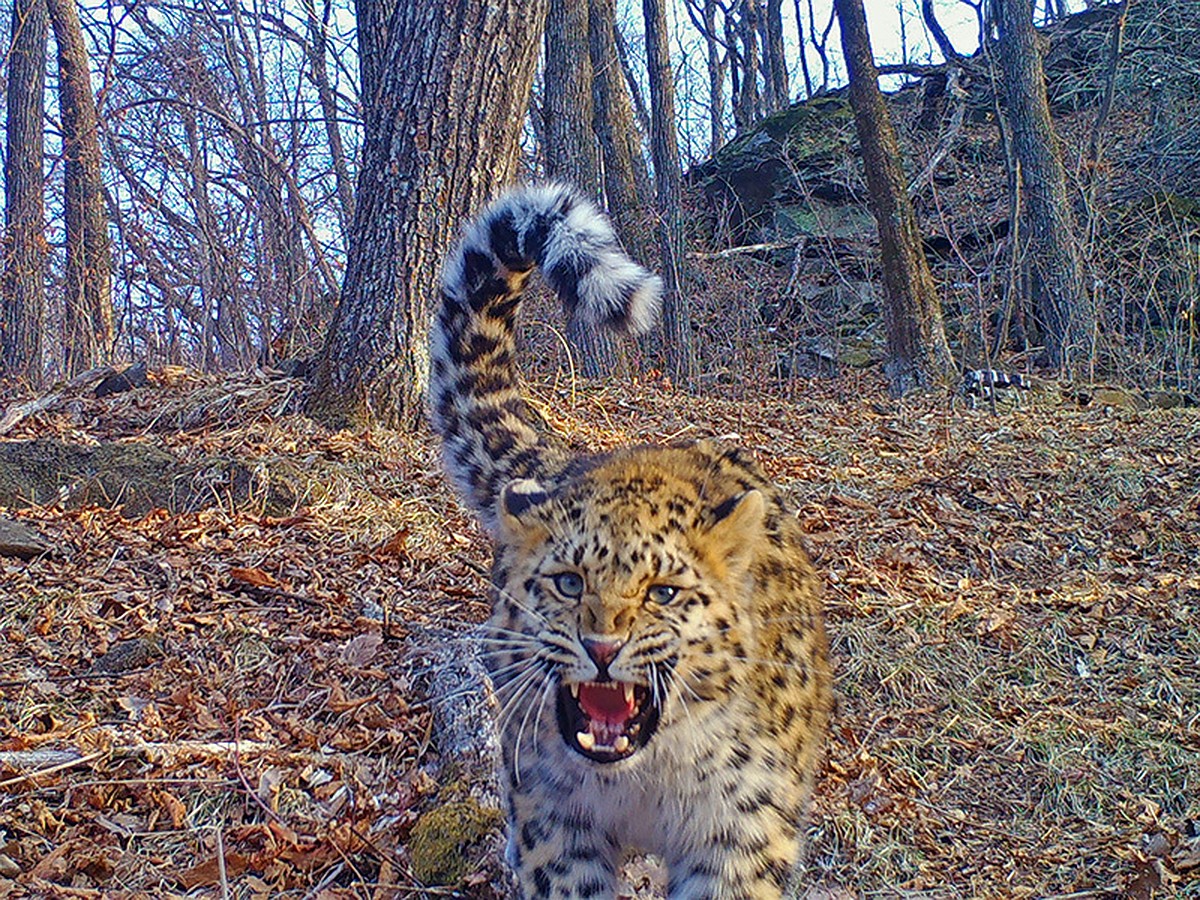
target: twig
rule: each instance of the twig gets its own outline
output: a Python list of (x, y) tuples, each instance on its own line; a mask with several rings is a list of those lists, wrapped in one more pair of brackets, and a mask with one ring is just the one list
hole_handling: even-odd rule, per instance
[(219, 875), (219, 879), (222, 891), (222, 897), (226, 900), (231, 896), (224, 853), (223, 832), (223, 827), (219, 824), (216, 828), (216, 847)]
[[(9, 787), (25, 781), (31, 781), (40, 777), (52, 774), (94, 761), (108, 755), (107, 751), (99, 751), (85, 756), (79, 756), (65, 760), (55, 765), (22, 774), (0, 782), (0, 788)], [(54, 751), (25, 751), (32, 753), (50, 753)], [(2, 758), (11, 754), (0, 754), (0, 762), (7, 762)], [(17, 755), (22, 751), (16, 751), (11, 755)]]
[(964, 123), (967, 93), (961, 85), (962, 70), (955, 65), (949, 69), (946, 88), (953, 108), (949, 127), (924, 169), (909, 184), (907, 189), (909, 196), (914, 196), (927, 182), (931, 181), (937, 168), (945, 157), (953, 148), (961, 134)]
[(86, 765), (101, 759), (144, 759), (153, 762), (165, 757), (192, 756), (222, 757), (228, 755), (254, 755), (272, 752), (281, 752), (291, 756), (312, 759), (312, 754), (298, 754), (293, 751), (284, 751), (278, 745), (264, 742), (230, 741), (207, 742), (203, 741), (177, 741), (179, 742), (152, 743), (140, 742), (132, 746), (114, 747), (84, 755), (76, 750), (37, 749), (33, 750), (0, 752), (0, 765), (18, 769), (41, 767), (0, 782), (0, 788), (82, 765)]

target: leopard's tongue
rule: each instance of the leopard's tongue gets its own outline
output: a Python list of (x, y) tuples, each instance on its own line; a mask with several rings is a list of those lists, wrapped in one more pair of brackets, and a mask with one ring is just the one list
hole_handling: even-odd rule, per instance
[(605, 684), (587, 683), (580, 685), (578, 699), (580, 707), (591, 719), (611, 723), (624, 723), (635, 713), (635, 703), (631, 685), (627, 687), (623, 682), (616, 682), (609, 685)]

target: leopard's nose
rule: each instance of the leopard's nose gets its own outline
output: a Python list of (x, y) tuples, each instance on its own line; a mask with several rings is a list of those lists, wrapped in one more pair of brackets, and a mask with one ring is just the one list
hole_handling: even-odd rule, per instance
[(593, 660), (600, 672), (600, 680), (608, 680), (607, 666), (615, 657), (623, 645), (622, 641), (600, 641), (586, 638), (582, 640), (582, 644), (589, 657)]

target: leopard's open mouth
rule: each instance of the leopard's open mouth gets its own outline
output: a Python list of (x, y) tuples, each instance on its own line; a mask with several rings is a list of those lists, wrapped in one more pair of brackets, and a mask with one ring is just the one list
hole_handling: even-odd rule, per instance
[(611, 681), (562, 683), (558, 690), (557, 717), (561, 733), (568, 746), (590, 759), (602, 763), (614, 762), (630, 757), (649, 742), (659, 722), (659, 711), (648, 688), (627, 682)]

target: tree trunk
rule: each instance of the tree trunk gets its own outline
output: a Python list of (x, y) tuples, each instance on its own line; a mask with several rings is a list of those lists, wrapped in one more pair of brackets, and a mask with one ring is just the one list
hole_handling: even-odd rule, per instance
[(439, 287), (441, 261), (467, 219), (517, 173), (518, 140), (530, 94), (546, 10), (546, 0), (493, 0), (488, 5), (445, 0), (357, 0), (364, 143), (344, 284), (307, 404), (311, 413), (333, 423), (375, 422), (394, 427), (413, 427), (422, 416), (428, 372), (428, 317)]
[[(549, 0), (545, 31), (545, 56), (542, 109), (545, 127), (544, 151), (547, 175), (572, 183), (591, 199), (600, 201), (602, 197), (599, 148), (594, 130), (593, 75), (589, 45), (589, 4), (584, 0)], [(567, 341), (575, 357), (578, 371), (586, 377), (594, 378), (611, 374), (617, 365), (618, 353), (615, 342), (610, 335), (588, 325), (572, 314), (567, 323)]]
[(741, 134), (761, 120), (761, 101), (758, 86), (758, 72), (760, 59), (758, 41), (759, 0), (742, 0), (741, 11), (736, 24), (736, 32), (742, 47), (739, 57), (740, 63), (740, 84), (734, 100), (734, 115), (737, 132)]
[(638, 255), (644, 250), (641, 231), (651, 194), (648, 169), (643, 153), (643, 137), (634, 115), (627, 85), (622, 75), (615, 43), (615, 0), (589, 0), (589, 45), (593, 76), (592, 84), (594, 128), (602, 153), (604, 189), (607, 209), (627, 249)]
[(807, 47), (800, 0), (794, 0), (794, 10), (797, 28), (797, 44), (803, 78), (805, 85), (805, 101), (813, 96), (813, 84), (807, 57)]
[(790, 93), (787, 62), (784, 43), (782, 17), (782, 0), (766, 0), (765, 11), (761, 13), (761, 32), (763, 40), (763, 72), (766, 89), (766, 113), (769, 115), (787, 107), (790, 101)]
[(703, 9), (703, 35), (706, 45), (706, 63), (709, 86), (710, 116), (710, 156), (715, 156), (725, 143), (725, 110), (724, 97), (725, 65), (722, 60), (720, 43), (716, 31), (717, 0), (704, 0)]
[(668, 50), (665, 10), (661, 0), (642, 0), (646, 29), (646, 46), (652, 118), (651, 145), (659, 218), (664, 290), (663, 307), (663, 324), (667, 371), (678, 386), (690, 383), (697, 373), (697, 363), (691, 336), (690, 312), (682, 292), (684, 252), (681, 175), (676, 130), (674, 83)]
[(613, 32), (618, 61), (626, 84), (639, 128), (643, 134), (650, 134), (651, 128), (650, 115), (646, 107), (644, 98), (641, 92), (639, 80), (634, 72), (630, 57), (630, 50), (626, 40), (619, 27), (614, 24)]
[(58, 52), (60, 108), (62, 120), (64, 163), (64, 215), (66, 227), (66, 262), (64, 280), (64, 373), (70, 377), (102, 363), (108, 356), (114, 339), (114, 325), (111, 295), (112, 267), (102, 180), (97, 113), (91, 86), (88, 56), (74, 0), (46, 0)]
[(870, 204), (878, 225), (884, 280), (884, 315), (887, 337), (885, 369), (891, 392), (898, 397), (914, 387), (929, 388), (950, 384), (955, 368), (946, 340), (940, 304), (923, 251), (921, 237), (908, 193), (895, 130), (881, 93), (861, 0), (835, 0), (850, 83), (849, 92), (866, 173)]
[(1066, 175), (1051, 122), (1041, 54), (1032, 19), (1032, 0), (996, 0), (999, 8), (999, 50), (1014, 148), (1021, 175), (1023, 228), (1027, 243), (1023, 249), (1032, 306), (1044, 337), (1048, 364), (1073, 374), (1093, 361), (1097, 313), (1084, 286), (1084, 272), (1076, 235), (1074, 217), (1067, 194)]
[(39, 387), (43, 377), (42, 327), (45, 305), (46, 242), (44, 231), (44, 108), (45, 56), (48, 28), (45, 0), (14, 0), (8, 73), (5, 169), (6, 223), (3, 298), (3, 315), (0, 319), (0, 371)]

